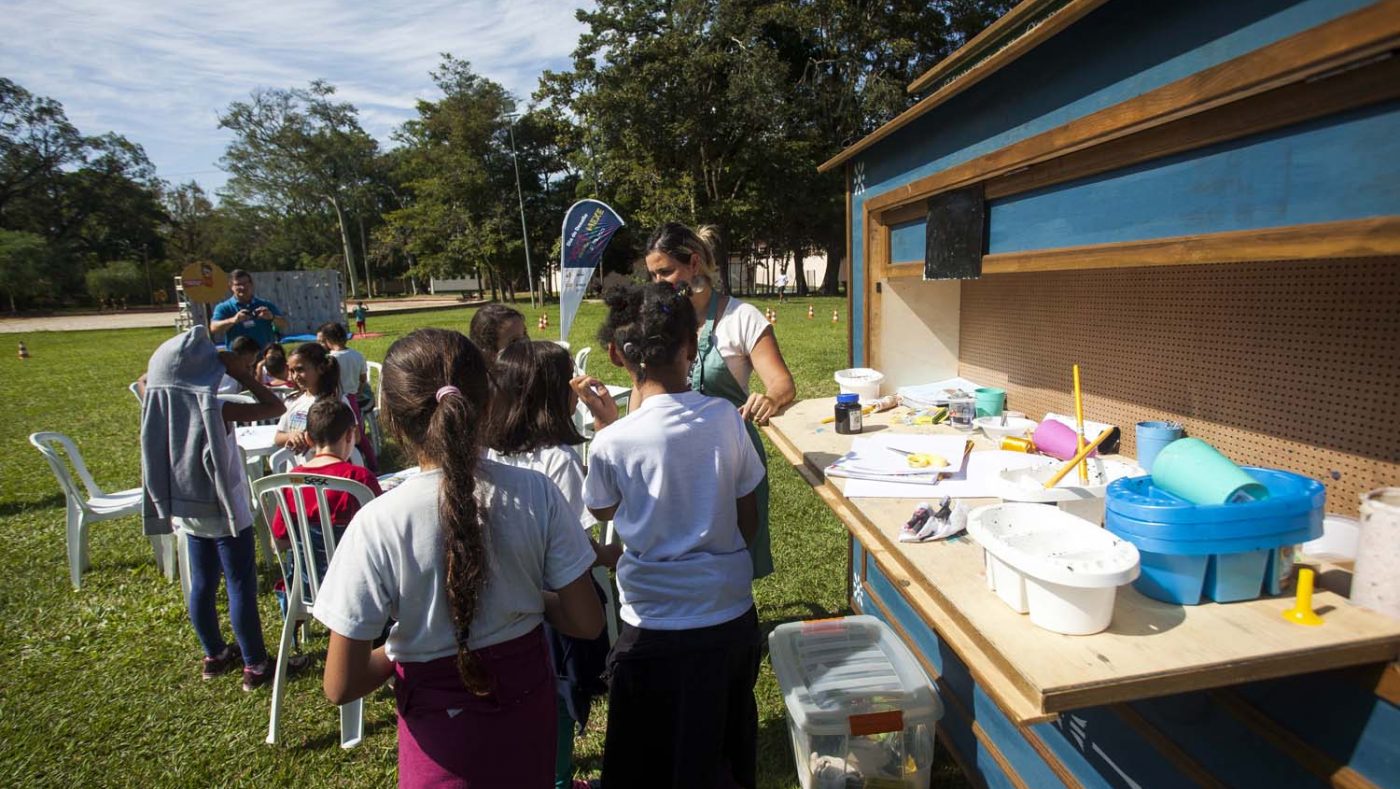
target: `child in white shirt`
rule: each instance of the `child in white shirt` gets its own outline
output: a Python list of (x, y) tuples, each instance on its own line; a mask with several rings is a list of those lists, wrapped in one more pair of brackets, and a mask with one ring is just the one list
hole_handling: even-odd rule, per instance
[[(393, 343), (384, 360), (383, 396), (385, 423), (424, 470), (363, 508), (353, 519), (320, 587), (314, 613), (331, 631), (324, 678), (325, 694), (336, 705), (365, 696), (397, 673), (400, 785), (546, 786), (552, 781), (556, 737), (554, 679), (541, 625), (546, 620), (563, 633), (588, 639), (600, 633), (604, 619), (588, 573), (596, 558), (581, 527), (556, 487), (539, 472), (509, 467), (480, 457), (489, 390), (484, 357), (464, 335), (447, 330), (422, 328)], [(390, 619), (395, 620), (384, 647), (372, 646)]]
[[(746, 545), (757, 529), (756, 489), (766, 473), (739, 414), (728, 402), (689, 390), (688, 371), (696, 353), (696, 317), (689, 300), (665, 283), (614, 289), (605, 296), (611, 312), (599, 334), (613, 363), (626, 368), (643, 404), (598, 433), (592, 445), (583, 498), (596, 518), (613, 520), (625, 547), (617, 566), (623, 627), (609, 660), (611, 677), (602, 780), (620, 785), (754, 785), (756, 780), (757, 712), (753, 692), (761, 656), (761, 641), (751, 592), (752, 566)], [(607, 421), (608, 401), (595, 380), (579, 380), (574, 388), (600, 421)]]

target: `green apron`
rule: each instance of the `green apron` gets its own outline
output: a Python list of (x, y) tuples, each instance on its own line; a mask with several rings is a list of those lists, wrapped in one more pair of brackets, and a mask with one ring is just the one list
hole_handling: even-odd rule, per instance
[[(748, 400), (748, 392), (733, 376), (722, 357), (715, 340), (714, 329), (720, 295), (712, 292), (704, 326), (700, 332), (698, 356), (691, 370), (691, 388), (705, 395), (723, 398), (739, 408)], [(773, 570), (769, 529), (769, 482), (765, 471), (764, 479), (756, 490), (759, 520), (757, 532), (750, 549), (754, 580), (771, 574)], [(766, 470), (767, 466), (766, 452), (757, 426), (751, 422), (745, 422), (748, 433)]]

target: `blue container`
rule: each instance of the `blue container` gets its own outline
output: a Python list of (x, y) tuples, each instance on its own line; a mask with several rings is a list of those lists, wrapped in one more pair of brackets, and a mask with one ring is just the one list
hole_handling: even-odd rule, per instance
[(1179, 424), (1162, 421), (1144, 421), (1136, 424), (1137, 460), (1139, 466), (1150, 473), (1157, 454), (1168, 444), (1183, 436), (1183, 427)]
[(1300, 475), (1271, 469), (1247, 468), (1248, 473), (1269, 489), (1268, 499), (1236, 504), (1195, 505), (1156, 487), (1149, 476), (1119, 479), (1107, 489), (1105, 526), (1113, 533), (1139, 547), (1142, 573), (1134, 585), (1143, 595), (1167, 602), (1194, 606), (1204, 597), (1220, 602), (1255, 599), (1263, 592), (1279, 594), (1278, 551), (1320, 536), (1326, 493), (1321, 483)]

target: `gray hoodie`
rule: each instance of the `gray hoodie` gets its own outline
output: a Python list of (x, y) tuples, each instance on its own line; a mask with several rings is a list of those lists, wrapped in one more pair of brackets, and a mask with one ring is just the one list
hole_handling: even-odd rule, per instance
[(238, 532), (234, 514), (240, 511), (231, 500), (240, 469), (229, 469), (229, 454), (223, 442), (229, 441), (217, 389), (226, 370), (205, 327), (199, 325), (163, 343), (150, 358), (141, 424), (144, 532), (148, 535), (167, 534), (172, 531), (171, 517), (204, 518), (227, 517), (231, 536)]

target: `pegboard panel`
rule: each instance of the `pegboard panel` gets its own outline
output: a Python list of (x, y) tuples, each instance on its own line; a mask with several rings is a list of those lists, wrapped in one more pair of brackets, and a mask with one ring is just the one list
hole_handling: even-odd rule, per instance
[(1007, 387), (1009, 407), (1039, 419), (1046, 411), (1072, 413), (1071, 364), (1080, 363), (1087, 418), (1122, 425), (1124, 454), (1136, 454), (1134, 425), (1143, 419), (1175, 420), (1240, 463), (1285, 468), (1326, 483), (1328, 511), (1355, 516), (1363, 491), (1400, 483), (1400, 258), (1235, 264), (1000, 275), (963, 283), (959, 372), (974, 381)]

